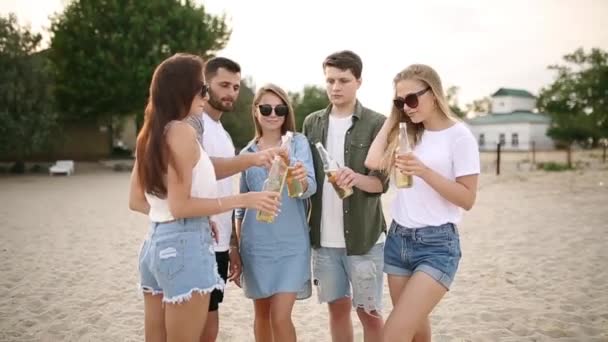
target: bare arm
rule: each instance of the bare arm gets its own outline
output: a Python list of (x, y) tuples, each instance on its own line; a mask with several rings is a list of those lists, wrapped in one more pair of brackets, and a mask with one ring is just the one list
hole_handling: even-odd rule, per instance
[(170, 155), (173, 161), (168, 167), (167, 180), (167, 196), (171, 213), (176, 218), (182, 218), (202, 216), (209, 216), (242, 207), (261, 207), (270, 212), (275, 212), (278, 208), (278, 194), (269, 192), (250, 193), (224, 197), (219, 199), (199, 198), (191, 197), (192, 170), (199, 158), (199, 152), (194, 129), (186, 123), (176, 123), (167, 130), (166, 136)]
[(237, 156), (229, 158), (213, 157), (210, 158), (213, 164), (215, 170), (216, 176), (218, 180), (228, 177), (232, 176), (254, 165), (253, 158), (253, 154), (242, 154)]
[(371, 145), (369, 150), (365, 161), (365, 165), (368, 169), (377, 170), (381, 169), (381, 163), (388, 144), (388, 136), (392, 127), (394, 123), (389, 116), (384, 122), (380, 130), (374, 139)]
[(412, 153), (396, 156), (396, 167), (405, 174), (414, 175), (420, 177), (444, 198), (454, 204), (466, 210), (470, 210), (474, 205), (476, 198), (478, 179), (478, 174), (467, 175), (455, 178), (455, 181), (448, 179), (426, 166)]
[(356, 174), (357, 179), (353, 185), (357, 187), (361, 190), (370, 193), (383, 193), (383, 188), (381, 180), (375, 176), (359, 174)]
[(137, 161), (135, 161), (132, 171), (130, 184), (129, 203), (129, 209), (148, 215), (150, 208), (149, 204), (146, 199), (144, 194), (144, 190), (141, 185), (138, 178), (137, 165)]
[(454, 204), (468, 211), (473, 207), (476, 199), (478, 175), (470, 175), (459, 177), (454, 181), (449, 180), (437, 173), (429, 169), (429, 172), (423, 177), (424, 181), (428, 184), (444, 198)]
[(241, 230), (243, 218), (235, 218), (235, 228), (236, 238), (240, 243), (241, 237)]
[(211, 157), (211, 160), (213, 164), (217, 180), (232, 176), (253, 166), (257, 166), (270, 168), (274, 157), (282, 151), (280, 148), (273, 148), (253, 153), (244, 153), (234, 157), (229, 158)]

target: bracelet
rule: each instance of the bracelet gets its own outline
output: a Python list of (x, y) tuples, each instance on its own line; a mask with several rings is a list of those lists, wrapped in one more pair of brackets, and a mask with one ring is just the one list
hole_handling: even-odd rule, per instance
[(219, 210), (221, 211), (222, 209), (222, 203), (219, 197), (217, 198), (216, 198), (218, 205)]

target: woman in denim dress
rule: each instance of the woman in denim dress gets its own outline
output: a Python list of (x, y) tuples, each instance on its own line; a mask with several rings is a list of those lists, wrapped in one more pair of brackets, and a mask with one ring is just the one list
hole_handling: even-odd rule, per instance
[[(306, 214), (306, 201), (316, 190), (312, 157), (308, 141), (302, 134), (295, 134), (290, 147), (289, 159), (295, 169), (292, 175), (303, 183), (304, 191), (299, 198), (288, 197), (286, 185), (281, 196), (281, 208), (273, 223), (260, 222), (256, 218), (257, 210), (237, 210), (235, 217), (240, 239), (240, 253), (243, 264), (242, 284), (247, 297), (254, 300), (255, 315), (254, 330), (256, 341), (296, 341), (295, 329), (291, 320), (291, 314), (296, 297), (310, 285), (310, 251), (309, 230)], [(255, 96), (252, 108), (252, 114), (256, 130), (256, 137), (242, 150), (241, 154), (254, 152), (280, 146), (282, 137), (286, 132), (295, 130), (294, 113), (286, 93), (280, 87), (270, 84), (261, 88)], [(241, 193), (261, 190), (268, 175), (268, 169), (260, 167), (251, 167), (242, 173), (240, 183)]]

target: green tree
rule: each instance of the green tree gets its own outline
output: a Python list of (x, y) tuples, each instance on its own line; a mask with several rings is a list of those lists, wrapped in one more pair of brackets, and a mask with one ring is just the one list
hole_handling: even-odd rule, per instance
[(55, 127), (56, 117), (53, 108), (48, 60), (45, 52), (37, 52), (42, 38), (40, 34), (33, 33), (26, 27), (19, 26), (15, 14), (0, 17), (0, 74), (0, 155), (17, 159), (14, 169), (19, 172), (24, 171), (24, 160), (33, 153), (44, 150), (48, 145), (50, 135)]
[(70, 2), (62, 13), (52, 19), (51, 57), (56, 73), (56, 97), (58, 108), (67, 119), (85, 120), (107, 124), (110, 128), (117, 117), (143, 112), (153, 70), (161, 61), (177, 52), (188, 52), (206, 57), (225, 46), (230, 34), (224, 18), (210, 15), (200, 6), (189, 0), (182, 1), (172, 0), (75, 0)]
[(314, 85), (304, 86), (302, 93), (297, 92), (289, 94), (295, 112), (296, 122), (296, 129), (300, 132), (304, 120), (307, 115), (313, 112), (324, 108), (329, 105), (329, 99), (326, 92), (323, 88)]
[(553, 120), (547, 134), (566, 146), (568, 151), (568, 165), (571, 166), (571, 147), (575, 142), (584, 146), (591, 145), (596, 146), (601, 139), (608, 137), (608, 53), (595, 47), (588, 54), (580, 47), (574, 52), (564, 56), (565, 65), (552, 65), (548, 68), (557, 72), (556, 80), (548, 86), (541, 89), (537, 105), (540, 110), (549, 114)]
[(452, 86), (448, 88), (446, 92), (446, 96), (450, 109), (454, 114), (460, 118), (464, 118), (466, 116), (466, 112), (462, 110), (459, 106), (458, 101), (458, 97), (459, 87), (455, 86)]
[(466, 112), (475, 113), (482, 113), (486, 114), (491, 112), (492, 110), (492, 103), (490, 98), (488, 97), (483, 97), (485, 98), (475, 100), (465, 106), (466, 110)]

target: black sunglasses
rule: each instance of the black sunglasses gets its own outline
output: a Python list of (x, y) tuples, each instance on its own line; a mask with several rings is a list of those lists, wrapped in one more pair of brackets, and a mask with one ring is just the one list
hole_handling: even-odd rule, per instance
[(396, 97), (393, 101), (394, 106), (398, 109), (402, 111), (403, 111), (404, 105), (405, 104), (407, 104), (409, 108), (413, 109), (418, 107), (419, 103), (418, 97), (422, 95), (432, 88), (430, 86), (418, 92), (408, 94), (404, 97)]
[(203, 83), (201, 83), (200, 97), (205, 98), (208, 93), (209, 89), (209, 86), (207, 84)]
[(283, 117), (288, 115), (289, 111), (289, 109), (287, 105), (280, 104), (273, 107), (272, 105), (267, 104), (263, 104), (258, 106), (259, 112), (264, 116), (268, 116), (272, 114), (273, 108), (276, 115), (276, 116)]

